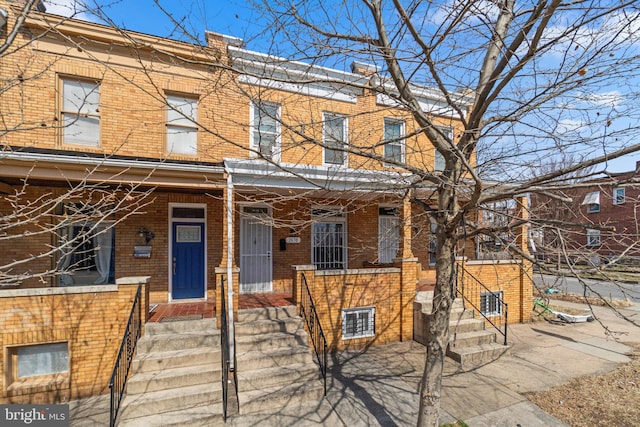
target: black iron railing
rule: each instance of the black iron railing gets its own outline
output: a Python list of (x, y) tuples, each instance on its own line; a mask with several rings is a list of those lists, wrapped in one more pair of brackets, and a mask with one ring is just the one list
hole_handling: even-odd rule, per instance
[(110, 426), (114, 427), (119, 413), (121, 403), (124, 393), (131, 365), (134, 355), (138, 339), (140, 338), (142, 325), (141, 320), (141, 297), (142, 285), (139, 284), (135, 295), (130, 314), (123, 336), (120, 348), (115, 363), (109, 385), (110, 391)]
[[(461, 265), (458, 265), (458, 269), (456, 288), (456, 296), (462, 297), (464, 302), (468, 304), (502, 335), (504, 339), (504, 345), (507, 345), (508, 321), (508, 304), (504, 302), (501, 292), (492, 291), (485, 286), (481, 281)], [(477, 306), (468, 296), (471, 295), (477, 296), (479, 303)]]
[[(230, 336), (229, 331), (228, 312), (226, 299), (227, 295), (225, 289), (225, 278), (221, 277), (220, 289), (221, 299), (219, 306), (221, 311), (221, 323), (220, 327), (221, 333), (221, 351), (222, 355), (221, 359), (222, 367), (222, 386), (223, 408), (223, 417), (226, 422), (228, 414), (229, 390), (229, 378), (231, 374)], [(237, 401), (237, 378), (235, 374), (233, 376), (236, 394), (236, 403)], [(236, 366), (236, 362), (235, 351), (234, 352), (234, 370)], [(235, 334), (233, 334), (234, 350), (235, 348)]]
[(301, 292), (300, 311), (301, 316), (305, 321), (307, 328), (320, 369), (324, 383), (324, 394), (326, 397), (327, 389), (327, 343), (325, 335), (322, 329), (315, 305), (304, 274), (301, 274), (303, 288)]

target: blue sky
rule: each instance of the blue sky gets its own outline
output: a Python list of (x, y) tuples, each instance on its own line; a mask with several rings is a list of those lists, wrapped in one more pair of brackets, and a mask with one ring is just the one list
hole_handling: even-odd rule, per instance
[[(260, 33), (270, 24), (251, 5), (251, 1), (234, 0), (91, 0), (86, 0), (89, 4), (102, 6), (104, 14), (110, 18), (115, 25), (131, 30), (159, 36), (190, 41), (189, 36), (196, 36), (203, 42), (204, 31), (208, 30), (244, 39), (248, 49), (266, 52), (273, 39)], [(69, 16), (77, 9), (75, 0), (44, 0), (48, 12)], [(634, 169), (636, 161), (640, 161), (640, 153), (611, 161), (606, 168), (611, 172), (628, 171)], [(76, 17), (83, 19), (97, 21), (97, 18), (80, 10)], [(171, 15), (179, 24), (173, 23), (166, 13)], [(183, 26), (185, 31), (179, 30), (179, 25)], [(163, 12), (160, 7), (164, 8), (167, 13)]]

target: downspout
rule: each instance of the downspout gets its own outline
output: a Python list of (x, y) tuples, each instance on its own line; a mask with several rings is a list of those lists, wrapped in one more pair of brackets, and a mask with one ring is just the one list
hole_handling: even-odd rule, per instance
[(230, 341), (229, 355), (231, 367), (235, 370), (235, 342), (234, 321), (234, 317), (233, 264), (233, 256), (234, 252), (233, 239), (234, 224), (233, 223), (233, 185), (231, 172), (227, 174), (227, 204), (226, 208), (227, 212), (227, 292), (228, 324)]

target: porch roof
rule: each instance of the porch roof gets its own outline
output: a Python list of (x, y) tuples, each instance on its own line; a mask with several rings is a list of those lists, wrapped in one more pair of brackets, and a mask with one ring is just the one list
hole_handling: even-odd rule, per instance
[(125, 156), (106, 156), (102, 154), (5, 146), (0, 153), (1, 177), (10, 178), (58, 181), (79, 181), (100, 182), (111, 184), (134, 184), (154, 187), (204, 189), (222, 189), (226, 184), (224, 167), (219, 163), (197, 163)]
[(255, 189), (256, 187), (266, 189), (279, 189), (313, 191), (335, 191), (342, 192), (346, 191), (388, 193), (402, 193), (412, 186), (414, 176), (410, 174), (390, 171), (359, 170), (346, 167), (323, 167), (319, 166), (283, 163), (278, 165), (261, 160), (225, 159), (224, 162), (226, 171), (231, 175), (235, 188)]

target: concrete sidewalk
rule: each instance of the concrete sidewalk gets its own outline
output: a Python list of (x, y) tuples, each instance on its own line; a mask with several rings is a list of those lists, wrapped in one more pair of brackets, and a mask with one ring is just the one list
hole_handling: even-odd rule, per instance
[[(496, 361), (469, 372), (458, 372), (456, 363), (447, 360), (443, 379), (441, 423), (463, 420), (471, 427), (498, 426), (561, 426), (565, 425), (524, 398), (521, 393), (544, 390), (567, 382), (573, 378), (606, 372), (629, 360), (625, 354), (633, 349), (619, 342), (640, 342), (640, 330), (605, 308), (594, 307), (594, 314), (609, 329), (609, 336), (599, 322), (572, 324), (551, 324), (544, 321), (511, 326), (509, 332), (510, 350)], [(364, 352), (341, 353), (335, 356), (332, 372), (332, 385), (328, 399), (346, 426), (410, 426), (416, 424), (418, 403), (418, 388), (424, 365), (424, 347), (414, 341), (372, 348)], [(636, 305), (630, 309), (623, 309), (622, 313), (640, 324), (640, 307)], [(563, 302), (557, 302), (562, 306), (580, 310), (587, 306)]]

